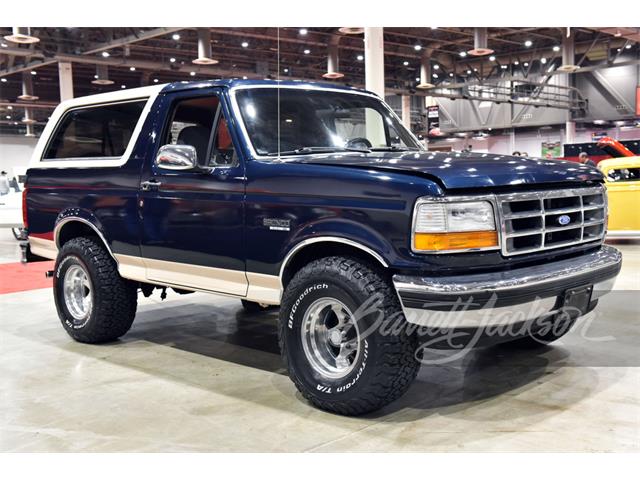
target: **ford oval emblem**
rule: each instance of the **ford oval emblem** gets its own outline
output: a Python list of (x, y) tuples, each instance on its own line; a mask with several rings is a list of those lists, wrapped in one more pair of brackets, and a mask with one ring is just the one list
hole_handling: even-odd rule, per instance
[(565, 226), (569, 224), (571, 221), (571, 219), (569, 215), (562, 215), (557, 219), (558, 223), (562, 226)]

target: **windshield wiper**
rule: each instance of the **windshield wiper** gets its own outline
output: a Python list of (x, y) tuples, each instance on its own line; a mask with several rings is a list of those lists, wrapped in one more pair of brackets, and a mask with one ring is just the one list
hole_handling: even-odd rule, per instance
[(326, 153), (343, 152), (347, 151), (349, 152), (370, 153), (371, 150), (363, 148), (339, 147), (331, 147), (315, 146), (313, 147), (304, 147), (297, 149), (278, 152), (270, 152), (266, 154), (267, 156), (288, 155), (300, 155), (316, 153)]
[(385, 147), (376, 147), (369, 149), (374, 152), (379, 151), (414, 151), (418, 149), (412, 148), (403, 147), (395, 146), (389, 146)]

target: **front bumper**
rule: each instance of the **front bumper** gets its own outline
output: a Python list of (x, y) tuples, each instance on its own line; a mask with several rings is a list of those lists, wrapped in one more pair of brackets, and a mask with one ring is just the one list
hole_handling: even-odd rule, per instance
[[(454, 329), (458, 328), (465, 329), (517, 324), (556, 314), (568, 305), (572, 306), (573, 316), (580, 316), (594, 308), (597, 299), (611, 290), (614, 281), (621, 268), (622, 256), (618, 250), (604, 244), (599, 250), (579, 257), (533, 266), (498, 272), (440, 277), (424, 277), (393, 275), (393, 282), (401, 302), (407, 322), (431, 328)], [(580, 301), (568, 300), (579, 297)]]

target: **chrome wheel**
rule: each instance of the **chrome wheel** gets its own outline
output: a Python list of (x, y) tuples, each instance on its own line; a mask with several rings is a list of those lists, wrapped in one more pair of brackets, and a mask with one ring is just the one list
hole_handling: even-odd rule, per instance
[(88, 275), (82, 266), (76, 264), (69, 267), (65, 274), (63, 284), (63, 291), (65, 304), (72, 317), (79, 323), (87, 320), (92, 310), (93, 298), (92, 286)]
[(358, 359), (360, 352), (360, 337), (357, 325), (350, 310), (341, 302), (333, 298), (322, 298), (313, 302), (306, 311), (302, 323), (301, 333), (303, 348), (307, 359), (314, 369), (326, 377), (336, 379), (344, 377), (352, 371)]

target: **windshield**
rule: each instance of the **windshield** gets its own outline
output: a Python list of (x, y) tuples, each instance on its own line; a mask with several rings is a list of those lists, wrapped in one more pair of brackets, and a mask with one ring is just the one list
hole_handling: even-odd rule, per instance
[[(353, 150), (363, 152), (389, 150), (417, 150), (422, 148), (382, 102), (371, 96), (335, 91), (308, 90), (283, 87), (279, 89), (273, 88), (254, 88), (237, 90), (236, 96), (249, 138), (257, 154), (265, 156), (289, 155)], [(278, 91), (280, 106), (280, 121), (278, 126)], [(278, 149), (278, 130), (280, 135), (280, 145)]]

